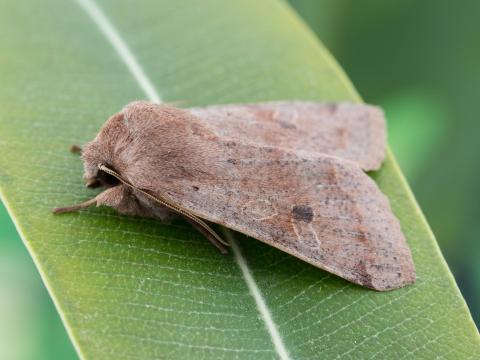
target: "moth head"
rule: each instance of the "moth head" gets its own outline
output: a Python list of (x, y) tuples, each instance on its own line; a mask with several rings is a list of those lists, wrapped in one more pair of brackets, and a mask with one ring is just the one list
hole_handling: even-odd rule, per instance
[(136, 150), (146, 142), (146, 138), (151, 134), (161, 132), (154, 127), (163, 122), (157, 120), (162, 117), (159, 114), (159, 105), (154, 104), (143, 101), (136, 101), (126, 105), (120, 112), (111, 116), (101, 128), (95, 138), (83, 147), (81, 153), (81, 157), (84, 163), (84, 180), (87, 186), (92, 188), (101, 187), (109, 188), (120, 184), (118, 179), (98, 168), (101, 164), (118, 173), (125, 176), (134, 161)]
[(93, 140), (82, 147), (80, 151), (84, 166), (84, 173), (83, 177), (86, 185), (91, 188), (103, 187), (104, 191), (98, 194), (95, 198), (80, 204), (54, 209), (55, 213), (75, 211), (93, 205), (104, 205), (114, 208), (121, 213), (130, 215), (151, 216), (163, 219), (169, 216), (170, 212), (162, 207), (157, 206), (153, 209), (144, 197), (138, 196), (141, 192), (133, 188), (148, 189), (149, 184), (144, 175), (144, 169), (152, 166), (150, 158), (139, 155), (149, 153), (149, 146), (157, 148), (163, 145), (163, 137), (157, 134), (165, 134), (167, 129), (175, 129), (170, 122), (175, 119), (170, 108), (146, 102), (137, 101), (129, 104), (108, 119)]
[(115, 177), (99, 168), (101, 164), (119, 173), (122, 173), (122, 163), (120, 153), (118, 149), (128, 137), (128, 132), (124, 123), (124, 115), (122, 111), (110, 117), (100, 130), (95, 139), (85, 145), (82, 149), (81, 155), (84, 165), (84, 180), (87, 187), (94, 188), (100, 187), (109, 188), (119, 185), (120, 181)]
[[(92, 188), (102, 187), (106, 188), (110, 188), (116, 186), (120, 184), (120, 182), (117, 178), (110, 174), (99, 168), (98, 168), (95, 174), (85, 178), (85, 182), (87, 187)], [(113, 167), (108, 167), (111, 168)]]

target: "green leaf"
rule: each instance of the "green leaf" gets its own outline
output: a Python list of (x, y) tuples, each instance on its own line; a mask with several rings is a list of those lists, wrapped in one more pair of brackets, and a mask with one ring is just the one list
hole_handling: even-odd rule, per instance
[[(415, 285), (387, 293), (363, 289), (251, 239), (236, 235), (238, 246), (235, 256), (224, 257), (181, 220), (167, 226), (151, 220), (123, 217), (108, 209), (93, 209), (63, 216), (50, 215), (51, 207), (82, 201), (93, 196), (83, 185), (81, 160), (67, 151), (70, 144), (90, 141), (107, 117), (133, 99), (146, 98), (149, 81), (163, 101), (183, 101), (190, 106), (217, 103), (262, 101), (280, 99), (359, 100), (358, 96), (336, 63), (286, 4), (272, 0), (254, 1), (191, 0), (187, 1), (100, 1), (99, 6), (117, 30), (113, 35), (90, 1), (47, 0), (40, 2), (19, 0), (0, 3), (0, 79), (0, 182), (2, 197), (56, 304), (79, 354), (86, 358), (315, 358), (330, 359), (366, 358), (474, 358), (480, 351), (479, 335), (429, 229), (391, 154), (374, 178), (388, 196), (412, 249), (419, 279)], [(141, 68), (126, 66), (128, 48), (118, 51), (123, 39)]]

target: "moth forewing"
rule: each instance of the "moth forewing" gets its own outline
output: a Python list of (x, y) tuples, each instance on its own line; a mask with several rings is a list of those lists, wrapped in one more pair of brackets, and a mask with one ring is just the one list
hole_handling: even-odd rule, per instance
[(325, 103), (302, 101), (277, 101), (268, 103), (219, 105), (188, 109), (189, 112), (202, 121), (205, 126), (221, 137), (258, 145), (278, 147), (292, 150), (337, 156), (358, 163), (360, 167), (366, 171), (375, 170), (380, 167), (385, 157), (386, 135), (385, 124), (383, 112), (380, 108), (370, 105), (351, 103)]
[(388, 201), (371, 179), (354, 163), (331, 156), (304, 157), (281, 149), (226, 142), (219, 141), (215, 152), (219, 156), (210, 159), (213, 163), (207, 176), (198, 173), (196, 177), (179, 179), (172, 188), (175, 202), (203, 218), (241, 232), (358, 284), (380, 290), (386, 290), (403, 286), (414, 281), (415, 277), (412, 259), (398, 221), (391, 212)]

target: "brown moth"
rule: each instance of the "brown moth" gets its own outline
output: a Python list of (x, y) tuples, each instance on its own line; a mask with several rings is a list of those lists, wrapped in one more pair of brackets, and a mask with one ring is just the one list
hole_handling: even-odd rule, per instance
[(412, 258), (399, 224), (392, 212), (388, 200), (363, 170), (379, 169), (385, 155), (385, 128), (383, 114), (378, 108), (366, 105), (345, 103), (334, 104), (294, 101), (254, 104), (213, 106), (202, 108), (180, 109), (171, 106), (139, 101), (129, 104), (107, 121), (94, 140), (80, 149), (84, 165), (84, 180), (89, 187), (103, 186), (105, 190), (94, 198), (81, 204), (53, 210), (57, 212), (74, 211), (94, 204), (109, 206), (124, 214), (157, 218), (163, 220), (175, 213), (185, 217), (224, 254), (228, 244), (210, 228), (207, 222), (219, 224), (250, 236), (357, 284), (378, 290), (394, 289), (415, 282), (415, 273)]

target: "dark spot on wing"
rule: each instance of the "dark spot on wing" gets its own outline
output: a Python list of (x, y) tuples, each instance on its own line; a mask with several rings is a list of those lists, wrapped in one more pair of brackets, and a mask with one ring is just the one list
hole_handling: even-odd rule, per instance
[(293, 207), (292, 212), (294, 219), (306, 222), (308, 223), (312, 221), (314, 214), (313, 215), (313, 210), (310, 206), (306, 205), (297, 205)]

